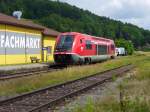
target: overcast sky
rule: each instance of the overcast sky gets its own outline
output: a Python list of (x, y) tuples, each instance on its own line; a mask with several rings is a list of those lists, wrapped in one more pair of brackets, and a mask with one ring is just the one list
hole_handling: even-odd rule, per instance
[(115, 19), (120, 20), (124, 22), (127, 22), (132, 23), (139, 26), (150, 30), (150, 0), (61, 0), (59, 1), (70, 3), (68, 4), (74, 5), (81, 8), (86, 9), (92, 12), (101, 16), (106, 16)]

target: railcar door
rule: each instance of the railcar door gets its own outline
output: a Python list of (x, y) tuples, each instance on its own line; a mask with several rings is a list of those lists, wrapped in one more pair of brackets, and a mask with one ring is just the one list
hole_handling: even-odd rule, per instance
[(99, 45), (95, 44), (95, 55), (98, 55), (98, 46)]
[(110, 54), (115, 54), (115, 47), (112, 43), (111, 46)]
[(79, 45), (80, 43), (79, 47), (79, 51), (78, 49), (79, 52), (79, 55), (83, 56), (84, 54), (84, 50), (85, 46), (84, 42), (84, 38), (80, 39)]

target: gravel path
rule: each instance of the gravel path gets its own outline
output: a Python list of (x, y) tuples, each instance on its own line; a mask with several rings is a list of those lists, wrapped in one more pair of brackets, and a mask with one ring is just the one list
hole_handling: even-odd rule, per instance
[(35, 64), (31, 64), (21, 65), (16, 65), (4, 66), (0, 66), (0, 71), (8, 71), (22, 69), (28, 69), (41, 67), (45, 67), (48, 65), (44, 64), (36, 63)]

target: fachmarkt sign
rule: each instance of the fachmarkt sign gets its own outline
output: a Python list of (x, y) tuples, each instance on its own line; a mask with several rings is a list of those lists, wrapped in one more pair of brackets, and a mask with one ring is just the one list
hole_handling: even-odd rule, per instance
[(41, 36), (39, 35), (35, 35), (22, 33), (10, 32), (0, 31), (0, 54), (3, 54), (4, 53), (4, 49), (6, 49), (6, 52), (9, 54), (24, 54), (26, 52), (32, 54), (39, 54), (41, 49)]
[(0, 35), (0, 47), (3, 48), (3, 47), (6, 48), (27, 48), (25, 47), (30, 48), (40, 48), (40, 39), (38, 38), (32, 38), (26, 37), (25, 39), (25, 36), (23, 37), (18, 36), (14, 35), (8, 36), (10, 35), (6, 35), (6, 37), (5, 39), (5, 35)]

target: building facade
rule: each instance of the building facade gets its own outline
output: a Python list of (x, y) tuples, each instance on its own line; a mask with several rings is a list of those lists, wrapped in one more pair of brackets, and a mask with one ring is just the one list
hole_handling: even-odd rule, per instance
[(55, 42), (56, 36), (60, 33), (51, 29), (46, 28), (40, 25), (38, 25), (30, 21), (23, 20), (19, 20), (13, 17), (2, 14), (0, 14), (0, 65), (13, 64), (18, 64), (31, 63), (31, 57), (35, 57), (41, 61), (53, 61), (53, 53)]

